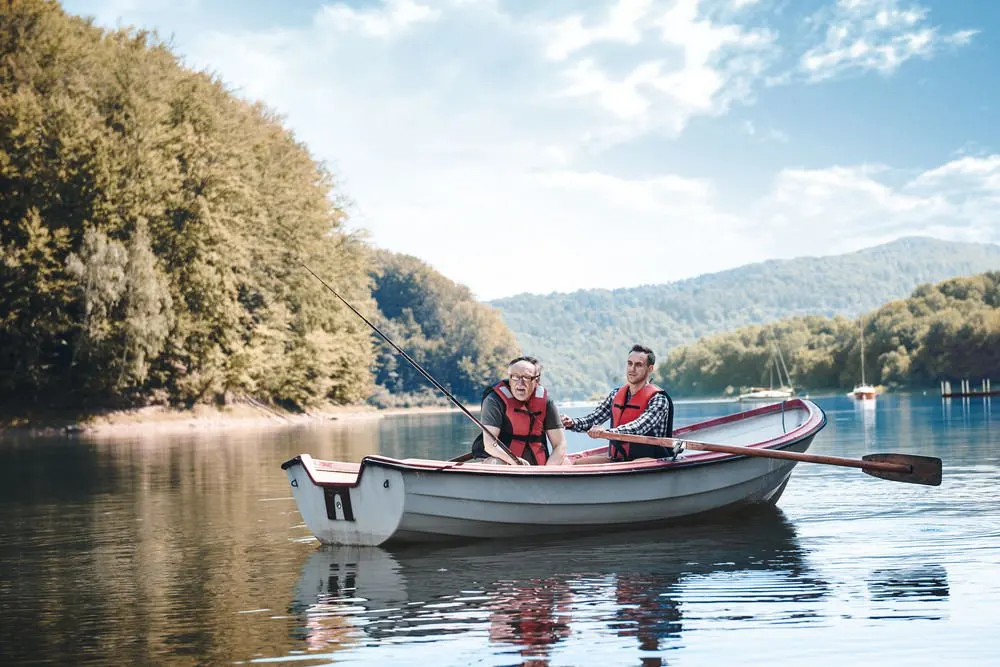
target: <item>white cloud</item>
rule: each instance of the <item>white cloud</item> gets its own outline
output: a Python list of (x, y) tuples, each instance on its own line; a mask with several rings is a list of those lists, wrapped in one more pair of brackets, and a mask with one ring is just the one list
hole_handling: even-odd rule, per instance
[[(630, 163), (628, 139), (682, 134), (693, 119), (723, 115), (736, 104), (752, 103), (755, 92), (769, 82), (794, 83), (772, 71), (779, 52), (777, 32), (734, 20), (735, 14), (709, 15), (696, 0), (618, 0), (588, 13), (557, 16), (547, 7), (525, 15), (507, 14), (495, 0), (389, 0), (364, 6), (335, 2), (316, 11), (310, 24), (255, 30), (231, 28), (197, 29), (186, 13), (176, 25), (151, 23), (174, 34), (187, 63), (217, 72), (246, 96), (262, 100), (280, 112), (314, 155), (329, 162), (345, 194), (356, 203), (351, 224), (368, 229), (374, 244), (420, 257), (485, 300), (522, 291), (543, 292), (664, 282), (772, 257), (849, 250), (902, 233), (930, 233), (947, 238), (999, 239), (988, 222), (996, 212), (993, 156), (963, 157), (907, 181), (888, 168), (856, 167), (781, 170), (770, 187), (739, 206), (731, 200), (725, 179), (666, 173), (654, 161)], [(910, 50), (937, 48), (945, 40), (969, 39), (928, 28), (926, 13), (871, 1), (840, 4), (838, 17), (868, 17), (864, 36), (915, 34)], [(789, 142), (780, 129), (750, 123), (742, 128), (757, 144)], [(527, 244), (538, 258), (532, 265), (509, 264), (510, 249)], [(837, 45), (853, 48), (856, 24), (845, 21)], [(748, 15), (759, 10), (752, 2), (725, 2), (729, 10)], [(816, 69), (829, 75), (847, 71), (863, 58)], [(150, 23), (169, 15), (143, 12), (122, 18)], [(620, 154), (614, 163), (599, 151), (614, 145)], [(932, 31), (928, 47), (917, 39), (924, 28)], [(731, 159), (728, 151), (713, 156), (719, 166)], [(863, 41), (874, 50), (885, 39)]]
[[(748, 101), (775, 56), (775, 34), (765, 28), (752, 28), (710, 19), (703, 12), (699, 0), (677, 0), (672, 3), (619, 0), (609, 13), (606, 21), (584, 29), (581, 18), (575, 16), (555, 24), (547, 50), (549, 56), (561, 61), (579, 52), (576, 62), (568, 62), (563, 71), (567, 84), (557, 95), (592, 102), (607, 115), (586, 134), (603, 145), (624, 141), (649, 131), (677, 137), (694, 117), (724, 115), (735, 101)], [(585, 48), (604, 41), (615, 41), (635, 46), (641, 41), (650, 57), (639, 55), (627, 66), (615, 73)], [(642, 35), (639, 25), (655, 27), (651, 35)]]
[(413, 0), (385, 0), (384, 5), (365, 9), (356, 9), (344, 3), (338, 3), (326, 6), (322, 9), (317, 22), (320, 26), (328, 26), (333, 29), (346, 32), (358, 29), (369, 36), (387, 38), (399, 33), (417, 24), (434, 21), (440, 17), (440, 12), (426, 5), (419, 4)]
[(655, 62), (644, 63), (636, 67), (621, 81), (609, 79), (593, 60), (587, 59), (581, 61), (566, 73), (571, 84), (561, 92), (564, 96), (577, 97), (595, 96), (600, 106), (617, 118), (623, 120), (640, 119), (647, 114), (651, 105), (650, 100), (640, 89), (644, 87), (657, 85), (660, 78), (660, 65)]
[[(126, 23), (134, 22), (137, 18), (145, 16), (154, 16), (166, 11), (189, 16), (193, 16), (203, 8), (202, 0), (104, 0), (96, 3), (83, 2), (87, 7), (82, 11), (88, 15), (92, 15), (98, 23), (111, 28), (118, 27), (120, 21), (124, 18)], [(68, 4), (67, 11), (75, 12), (72, 0)]]
[(966, 29), (944, 33), (939, 26), (929, 25), (929, 9), (916, 4), (903, 8), (897, 0), (840, 0), (834, 8), (822, 11), (813, 17), (814, 24), (827, 26), (824, 42), (806, 51), (799, 60), (800, 67), (812, 81), (820, 81), (853, 71), (875, 71), (885, 74), (892, 74), (904, 63), (913, 58), (928, 58), (943, 46), (961, 46), (967, 44), (978, 31)]
[(789, 142), (789, 136), (784, 132), (776, 128), (771, 127), (763, 130), (757, 126), (757, 124), (750, 120), (745, 120), (742, 125), (743, 132), (749, 136), (754, 138), (762, 143), (772, 142), (785, 143)]
[(1000, 155), (983, 155), (978, 157), (972, 156), (964, 156), (921, 174), (908, 185), (913, 189), (945, 189), (959, 192), (973, 190), (981, 192), (1000, 193)]
[(776, 179), (772, 190), (750, 210), (749, 219), (776, 239), (786, 238), (772, 247), (773, 256), (793, 256), (797, 254), (827, 254), (850, 251), (907, 235), (924, 235), (953, 240), (1000, 243), (1000, 227), (994, 223), (1000, 216), (1000, 154), (981, 157), (962, 157), (923, 172), (896, 186), (889, 185), (900, 175), (886, 166), (868, 165), (810, 170), (784, 169)]
[[(923, 235), (952, 240), (1000, 243), (1000, 154), (977, 158), (960, 158), (901, 181), (898, 170), (876, 165), (782, 170), (754, 203), (737, 212), (721, 205), (718, 188), (708, 181), (667, 174), (629, 180), (604, 173), (558, 169), (541, 171), (529, 176), (512, 172), (501, 175), (503, 198), (491, 197), (487, 174), (455, 173), (448, 176), (454, 187), (472, 199), (490, 199), (490, 205), (477, 210), (468, 202), (450, 197), (447, 189), (436, 193), (427, 210), (394, 211), (418, 221), (405, 243), (417, 243), (425, 225), (431, 225), (433, 212), (450, 211), (445, 220), (460, 221), (474, 215), (474, 225), (437, 223), (435, 244), (448, 235), (473, 235), (473, 242), (438, 256), (437, 267), (452, 276), (476, 276), (469, 281), (484, 299), (522, 291), (541, 292), (660, 283), (770, 258), (849, 252), (907, 235)], [(510, 267), (504, 262), (511, 247), (534, 247), (538, 263), (531, 267)]]
[(551, 37), (545, 54), (553, 60), (563, 60), (572, 54), (590, 45), (601, 42), (618, 42), (636, 45), (641, 39), (640, 29), (637, 24), (645, 18), (653, 4), (653, 0), (617, 0), (613, 6), (609, 8), (606, 20), (586, 27), (583, 18), (578, 13), (565, 18), (548, 27)]

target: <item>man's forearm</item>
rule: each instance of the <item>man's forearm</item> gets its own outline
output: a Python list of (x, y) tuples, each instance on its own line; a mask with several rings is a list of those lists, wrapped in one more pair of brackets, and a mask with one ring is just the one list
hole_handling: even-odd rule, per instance
[(608, 397), (589, 414), (581, 418), (573, 419), (573, 431), (585, 431), (598, 423), (602, 423), (610, 418), (611, 413), (610, 408), (611, 397)]

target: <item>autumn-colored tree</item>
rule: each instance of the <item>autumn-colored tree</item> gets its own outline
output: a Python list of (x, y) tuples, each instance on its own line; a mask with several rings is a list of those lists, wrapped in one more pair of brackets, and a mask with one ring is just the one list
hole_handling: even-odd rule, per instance
[(69, 406), (139, 404), (162, 400), (188, 405), (242, 392), (297, 408), (323, 400), (359, 401), (372, 387), (372, 339), (368, 329), (303, 269), (302, 262), (330, 281), (359, 308), (372, 313), (367, 245), (343, 229), (346, 215), (332, 176), (266, 107), (239, 99), (214, 77), (187, 69), (155, 34), (131, 29), (104, 31), (47, 0), (7, 0), (0, 4), (0, 192), (0, 397), (8, 404)]

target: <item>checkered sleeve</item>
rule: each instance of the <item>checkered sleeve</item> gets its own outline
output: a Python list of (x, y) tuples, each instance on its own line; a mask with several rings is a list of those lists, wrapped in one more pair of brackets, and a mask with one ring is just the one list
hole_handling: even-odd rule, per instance
[(613, 391), (589, 414), (580, 418), (573, 419), (573, 423), (569, 430), (576, 431), (586, 431), (596, 424), (600, 424), (610, 419), (611, 413), (612, 400), (615, 392)]

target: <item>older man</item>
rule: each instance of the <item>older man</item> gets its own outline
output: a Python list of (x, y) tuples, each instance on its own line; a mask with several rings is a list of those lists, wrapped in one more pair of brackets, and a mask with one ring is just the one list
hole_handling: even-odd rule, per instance
[[(626, 383), (610, 392), (606, 398), (587, 416), (577, 419), (562, 415), (562, 424), (566, 429), (574, 431), (587, 431), (590, 437), (597, 438), (602, 434), (611, 433), (671, 437), (673, 428), (673, 406), (671, 398), (664, 390), (649, 382), (654, 370), (655, 356), (650, 348), (635, 344), (630, 351), (626, 364)], [(663, 458), (674, 456), (673, 448), (611, 440), (606, 454), (596, 455), (576, 459), (575, 465), (623, 461), (631, 461), (642, 458)], [(603, 429), (597, 426), (610, 418), (611, 429)]]
[[(565, 434), (559, 420), (559, 415), (554, 403), (540, 383), (541, 365), (534, 357), (522, 356), (512, 360), (508, 365), (508, 377), (489, 387), (483, 394), (481, 421), (486, 432), (499, 440), (518, 458), (531, 465), (556, 465), (568, 463)], [(473, 444), (473, 456), (488, 463), (502, 463), (500, 459), (488, 456), (483, 442), (493, 442), (489, 435), (479, 434)], [(552, 444), (551, 454), (547, 442)]]

